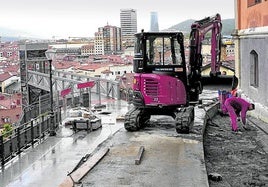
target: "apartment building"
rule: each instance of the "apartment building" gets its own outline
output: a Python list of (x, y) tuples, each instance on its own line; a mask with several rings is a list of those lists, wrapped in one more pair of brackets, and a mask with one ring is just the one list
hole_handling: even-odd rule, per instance
[(104, 45), (103, 30), (100, 28), (99, 27), (98, 32), (95, 32), (94, 47), (94, 51), (95, 55), (104, 55)]
[(95, 55), (102, 55), (113, 54), (117, 54), (122, 52), (122, 47), (121, 32), (121, 28), (114, 26), (109, 25), (107, 24), (106, 26), (98, 28), (98, 32), (95, 33), (95, 41), (94, 45), (95, 51)]
[(85, 55), (83, 56), (90, 55), (94, 55), (95, 53), (94, 42), (93, 42), (91, 43), (90, 43), (86, 45), (81, 46), (81, 55)]
[(18, 45), (17, 43), (11, 42), (8, 42), (4, 43), (0, 43), (0, 61), (9, 60), (13, 61), (15, 62), (19, 60)]

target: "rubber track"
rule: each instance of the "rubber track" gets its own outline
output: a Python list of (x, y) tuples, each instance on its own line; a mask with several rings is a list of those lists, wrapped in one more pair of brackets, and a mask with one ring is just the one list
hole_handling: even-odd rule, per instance
[(175, 125), (176, 123), (176, 131), (179, 133), (189, 133), (190, 129), (190, 126), (193, 121), (194, 117), (195, 116), (191, 116), (193, 111), (194, 114), (194, 107), (189, 107), (187, 108), (183, 108), (180, 112), (176, 114)]
[(140, 129), (139, 124), (138, 125), (136, 120), (138, 115), (139, 115), (140, 111), (137, 107), (135, 107), (133, 108), (129, 111), (127, 112), (125, 116), (125, 120), (124, 125), (126, 130), (131, 131), (136, 131)]

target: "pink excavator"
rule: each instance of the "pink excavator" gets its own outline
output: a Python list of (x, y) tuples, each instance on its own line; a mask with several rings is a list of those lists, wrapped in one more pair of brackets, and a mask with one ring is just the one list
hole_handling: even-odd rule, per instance
[(176, 125), (175, 128), (178, 133), (189, 133), (194, 120), (194, 104), (199, 103), (199, 95), (203, 90), (201, 73), (202, 63), (202, 42), (205, 38), (206, 33), (211, 31), (211, 69), (210, 76), (215, 77), (221, 74), (220, 69), (220, 55), (221, 33), (222, 24), (220, 14), (214, 16), (205, 18), (194, 22), (191, 27), (191, 31), (189, 40), (189, 62), (186, 62), (185, 55), (185, 46), (183, 33), (179, 32), (142, 32), (136, 34), (135, 53), (133, 64), (135, 73), (133, 83), (133, 96), (132, 100), (134, 107), (126, 113), (124, 125), (126, 130), (131, 131), (136, 131), (144, 127), (152, 115), (168, 115), (173, 117)]

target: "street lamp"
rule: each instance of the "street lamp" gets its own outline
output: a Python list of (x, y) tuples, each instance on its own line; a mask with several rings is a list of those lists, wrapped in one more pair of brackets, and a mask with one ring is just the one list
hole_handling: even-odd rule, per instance
[(50, 81), (50, 133), (49, 131), (50, 136), (54, 136), (56, 135), (55, 126), (54, 118), (53, 103), (53, 93), (52, 76), (52, 61), (56, 51), (52, 49), (48, 49), (45, 53), (47, 60), (48, 58), (49, 64), (49, 73), (50, 77), (49, 75)]

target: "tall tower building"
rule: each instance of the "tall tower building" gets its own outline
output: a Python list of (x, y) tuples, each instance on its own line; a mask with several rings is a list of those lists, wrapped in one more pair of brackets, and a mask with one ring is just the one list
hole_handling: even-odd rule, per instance
[(150, 27), (150, 31), (154, 32), (158, 32), (159, 31), (158, 18), (158, 13), (156, 12), (151, 12), (151, 18)]
[(137, 17), (136, 10), (134, 9), (121, 9), (120, 12), (120, 18), (122, 34), (122, 42), (127, 45), (133, 45), (134, 43), (134, 34), (137, 33)]

